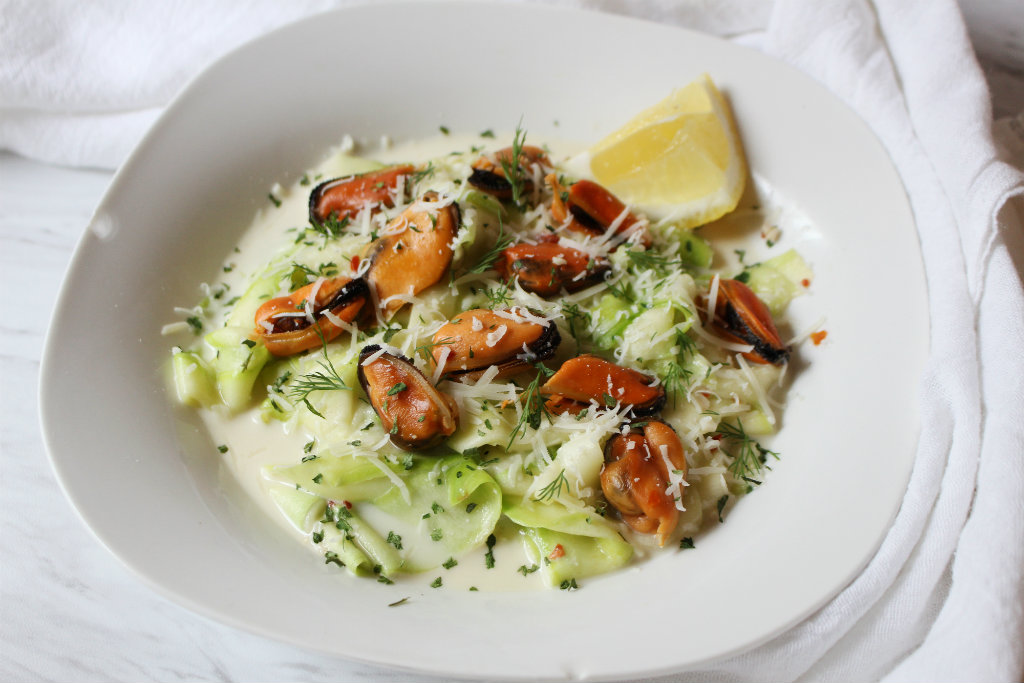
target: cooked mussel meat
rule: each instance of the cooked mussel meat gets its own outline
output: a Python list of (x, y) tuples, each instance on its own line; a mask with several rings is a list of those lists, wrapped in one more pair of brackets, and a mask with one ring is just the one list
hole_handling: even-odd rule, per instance
[(289, 295), (272, 299), (263, 303), (255, 314), (255, 334), (272, 354), (279, 356), (291, 355), (320, 345), (338, 336), (343, 330), (345, 325), (355, 319), (369, 297), (369, 290), (365, 280), (338, 277), (329, 279), (320, 278), (316, 281), (298, 289)]
[(567, 228), (584, 236), (600, 237), (614, 227), (613, 234), (623, 240), (635, 237), (642, 245), (649, 246), (651, 241), (645, 225), (638, 220), (619, 199), (601, 185), (589, 180), (579, 180), (567, 189), (562, 186), (555, 174), (550, 174), (545, 178), (553, 193), (551, 209), (552, 217), (561, 224), (567, 224)]
[(625, 522), (640, 533), (656, 534), (659, 545), (663, 545), (676, 526), (682, 505), (683, 486), (687, 472), (687, 464), (683, 447), (679, 437), (669, 425), (659, 420), (632, 423), (625, 432), (614, 435), (605, 445), (605, 462), (600, 475), (602, 491), (610, 504), (616, 508)]
[(576, 402), (586, 406), (593, 402), (608, 408), (630, 405), (635, 416), (654, 414), (663, 406), (666, 400), (665, 388), (654, 378), (638, 371), (620, 366), (594, 355), (584, 354), (568, 360), (541, 387), (541, 393), (550, 398), (546, 404), (551, 411), (566, 412), (572, 405), (565, 400)]
[(753, 346), (752, 350), (743, 354), (747, 358), (755, 362), (782, 365), (788, 361), (790, 350), (782, 342), (768, 308), (746, 284), (738, 280), (724, 279), (719, 281), (714, 308), (714, 319), (711, 325), (716, 333), (728, 340)]
[(393, 207), (395, 203), (395, 195), (400, 182), (416, 170), (412, 165), (398, 165), (376, 171), (327, 180), (316, 186), (311, 192), (309, 204), (309, 219), (314, 224), (320, 224), (332, 217), (338, 221), (353, 217), (363, 209), (369, 207)]
[(362, 349), (359, 359), (358, 378), (361, 386), (393, 443), (404, 450), (415, 451), (436, 446), (456, 431), (458, 424), (458, 407), (453, 398), (439, 391), (408, 358), (377, 345), (370, 345)]
[(513, 160), (516, 151), (511, 147), (502, 149), (491, 155), (482, 156), (473, 163), (473, 170), (467, 181), (474, 188), (501, 199), (513, 199), (513, 187), (507, 176), (506, 169), (511, 170), (514, 162), (522, 180), (522, 188), (524, 192), (530, 192), (535, 188), (534, 175), (540, 176), (546, 168), (550, 168), (551, 164), (543, 150), (533, 146), (522, 146), (517, 159)]
[(428, 192), (389, 223), (379, 238), (369, 245), (364, 256), (371, 263), (365, 276), (375, 291), (378, 304), (388, 319), (407, 302), (407, 297), (417, 294), (440, 281), (450, 266), (453, 254), (453, 242), (459, 228), (460, 218), (458, 206), (452, 200), (442, 198), (435, 192)]
[(562, 339), (555, 324), (515, 308), (507, 310), (473, 309), (461, 313), (444, 325), (435, 333), (431, 350), (435, 365), (442, 367), (441, 374), (453, 379), (478, 379), (490, 366), (498, 366), (498, 377), (507, 377), (529, 369), (532, 363), (552, 357)]
[(572, 293), (603, 281), (611, 269), (610, 261), (603, 257), (592, 257), (582, 251), (550, 242), (535, 244), (520, 244), (505, 248), (495, 266), (504, 279), (518, 278), (521, 288), (545, 297), (557, 295), (563, 290)]

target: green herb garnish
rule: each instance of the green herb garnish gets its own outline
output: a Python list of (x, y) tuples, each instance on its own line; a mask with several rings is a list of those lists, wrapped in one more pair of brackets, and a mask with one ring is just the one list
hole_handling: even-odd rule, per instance
[(555, 479), (535, 494), (534, 498), (539, 501), (546, 501), (560, 497), (563, 487), (568, 491), (569, 489), (569, 484), (565, 474), (565, 469), (563, 468)]
[(502, 158), (501, 164), (506, 180), (510, 183), (512, 194), (512, 202), (519, 207), (524, 190), (523, 170), (520, 164), (526, 133), (521, 129), (521, 119), (516, 128), (511, 149), (511, 161)]

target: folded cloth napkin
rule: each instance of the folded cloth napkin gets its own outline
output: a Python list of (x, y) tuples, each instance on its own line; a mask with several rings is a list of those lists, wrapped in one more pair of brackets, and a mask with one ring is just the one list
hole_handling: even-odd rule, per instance
[[(921, 436), (907, 495), (886, 539), (866, 569), (829, 604), (793, 629), (750, 651), (674, 678), (681, 680), (1020, 680), (1024, 667), (1024, 369), (1024, 291), (1024, 231), (1013, 199), (1024, 197), (1024, 173), (1002, 160), (993, 140), (989, 97), (954, 0), (775, 0), (547, 0), (647, 18), (706, 31), (761, 49), (807, 72), (856, 110), (882, 139), (902, 177), (915, 213), (926, 271), (931, 315), (931, 351), (920, 392)], [(247, 39), (298, 17), (348, 2), (302, 0), (289, 3), (264, 2), (122, 4), (115, 2), (6, 2), (0, 27), (0, 147), (54, 163), (115, 168), (185, 80), (219, 54)]]

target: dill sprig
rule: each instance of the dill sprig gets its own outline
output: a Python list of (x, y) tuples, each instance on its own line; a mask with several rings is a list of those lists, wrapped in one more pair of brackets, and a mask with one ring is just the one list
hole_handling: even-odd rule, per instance
[(411, 174), (411, 184), (413, 185), (417, 184), (433, 175), (436, 170), (432, 160), (427, 165), (427, 166)]
[(528, 426), (536, 430), (540, 428), (542, 418), (547, 415), (550, 421), (550, 414), (546, 407), (544, 398), (540, 392), (541, 383), (555, 372), (549, 369), (542, 363), (536, 363), (535, 366), (539, 371), (537, 375), (527, 387), (522, 395), (522, 411), (518, 421), (511, 434), (506, 450), (510, 449), (517, 436)]
[(478, 263), (468, 272), (472, 273), (482, 273), (490, 269), (493, 265), (500, 257), (503, 251), (512, 244), (514, 240), (513, 236), (505, 234), (503, 223), (499, 214), (499, 232), (494, 246), (483, 255)]
[(669, 365), (665, 375), (662, 380), (667, 392), (671, 398), (673, 408), (677, 407), (678, 396), (688, 390), (692, 380), (692, 372), (677, 361), (672, 361)]
[(693, 371), (685, 366), (686, 359), (696, 352), (696, 343), (684, 330), (676, 328), (675, 333), (676, 343), (679, 348), (678, 359), (670, 362), (662, 380), (667, 392), (671, 395), (673, 409), (677, 404), (679, 394), (684, 393), (690, 388), (693, 378)]
[(567, 490), (569, 489), (569, 484), (565, 474), (564, 467), (560, 472), (557, 477), (535, 494), (534, 499), (540, 501), (546, 501), (560, 497), (563, 487)]
[(434, 347), (444, 345), (450, 345), (454, 343), (454, 339), (451, 337), (445, 337), (435, 342), (431, 341), (417, 346), (413, 351), (413, 355), (420, 355), (423, 360), (432, 365), (434, 361), (431, 351)]
[(610, 293), (619, 298), (623, 299), (632, 303), (636, 303), (635, 297), (628, 292), (624, 287), (620, 286), (621, 280), (620, 281), (614, 282), (608, 282), (607, 286)]
[(484, 288), (483, 293), (487, 298), (487, 307), (491, 309), (506, 306), (513, 303), (514, 299), (511, 293), (511, 286), (509, 282), (501, 281), (495, 288)]
[(326, 341), (317, 323), (315, 328), (321, 340), (323, 349), (323, 358), (317, 362), (323, 370), (305, 374), (297, 378), (289, 390), (289, 397), (297, 401), (301, 401), (314, 414), (321, 418), (326, 419), (322, 414), (313, 407), (308, 398), (311, 393), (318, 391), (351, 390), (339, 374), (328, 356)]
[(649, 250), (642, 251), (636, 250), (628, 250), (626, 253), (632, 263), (640, 268), (656, 270), (663, 273), (673, 268), (678, 268), (682, 266), (682, 262), (679, 258), (673, 260)]
[(590, 314), (581, 310), (578, 303), (568, 303), (562, 300), (561, 307), (561, 311), (569, 328), (570, 333), (574, 339), (576, 346), (577, 356), (581, 350), (581, 344), (580, 337), (582, 332), (586, 329), (590, 322)]
[(511, 148), (512, 148), (511, 161), (503, 159), (501, 165), (506, 178), (511, 186), (513, 203), (519, 207), (524, 189), (524, 182), (520, 160), (521, 155), (526, 136), (525, 131), (521, 129), (522, 122), (521, 118), (516, 128)]
[(314, 220), (310, 222), (310, 227), (306, 230), (310, 230), (322, 236), (327, 240), (335, 238), (342, 234), (349, 224), (350, 220), (348, 216), (339, 220), (336, 214), (333, 213), (322, 221), (318, 221)]
[(306, 285), (320, 277), (335, 277), (338, 273), (338, 267), (334, 262), (322, 263), (315, 270), (305, 265), (295, 262), (291, 263), (292, 268), (288, 275), (290, 287), (290, 291), (294, 291)]
[(771, 455), (778, 460), (779, 454), (763, 447), (758, 441), (747, 434), (742, 424), (741, 420), (737, 419), (735, 425), (728, 422), (721, 422), (718, 427), (718, 434), (730, 443), (733, 448), (727, 448), (723, 445), (722, 450), (734, 460), (727, 468), (736, 476), (751, 484), (760, 485), (761, 481), (755, 477), (760, 476), (765, 469), (772, 469), (767, 464), (767, 456)]

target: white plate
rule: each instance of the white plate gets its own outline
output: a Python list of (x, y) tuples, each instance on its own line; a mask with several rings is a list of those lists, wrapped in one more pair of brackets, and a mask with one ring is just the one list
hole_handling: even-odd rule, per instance
[[(824, 604), (857, 575), (878, 547), (902, 500), (916, 443), (916, 390), (927, 349), (927, 299), (913, 220), (899, 179), (880, 143), (851, 111), (807, 77), (769, 58), (707, 36), (608, 15), (534, 6), (416, 4), (362, 7), (314, 17), (247, 44), (211, 67), (180, 95), (118, 174), (74, 256), (47, 341), (41, 387), (43, 426), (55, 470), (70, 499), (102, 542), (155, 589), (198, 612), (254, 632), (350, 658), (436, 674), (496, 678), (615, 678), (678, 671), (746, 649), (785, 630)], [(310, 558), (222, 477), (213, 445), (194, 417), (174, 409), (160, 372), (169, 344), (159, 333), (173, 306), (195, 299), (197, 282), (209, 280), (275, 182), (291, 183), (346, 132), (369, 140), (386, 133), (400, 140), (434, 134), (442, 124), (456, 130), (511, 129), (522, 116), (534, 140), (549, 135), (593, 140), (706, 70), (730, 97), (752, 167), (814, 222), (798, 241), (819, 275), (812, 293), (797, 310), (798, 326), (824, 313), (829, 336), (825, 346), (805, 348), (777, 449), (784, 453), (765, 485), (734, 508), (724, 524), (699, 538), (697, 551), (671, 552), (638, 567), (588, 582), (579, 592), (475, 593), (388, 586), (348, 577)], [(395, 609), (386, 605), (408, 594), (409, 602)]]

